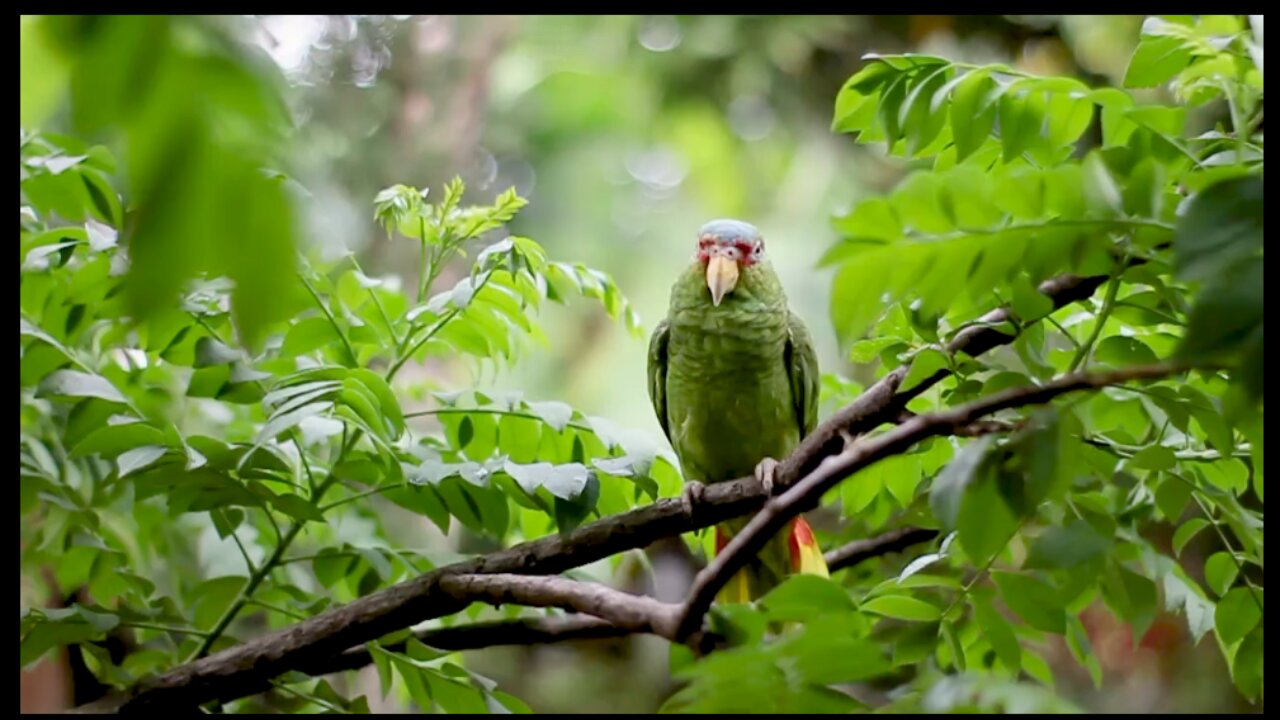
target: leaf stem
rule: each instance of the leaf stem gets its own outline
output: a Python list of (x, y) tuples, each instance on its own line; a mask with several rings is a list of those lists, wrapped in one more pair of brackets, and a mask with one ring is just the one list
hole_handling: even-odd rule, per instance
[(1122, 258), (1112, 275), (1107, 287), (1102, 306), (1095, 319), (1095, 325), (1090, 335), (1083, 345), (1079, 346), (1067, 369), (1068, 374), (1074, 372), (1086, 362), (1106, 323), (1113, 309), (1120, 282), (1120, 278), (1123, 273), (1127, 258)]
[(378, 487), (343, 498), (332, 502), (318, 508), (319, 513), (323, 513), (336, 507), (373, 495), (375, 495), (406, 487), (407, 483), (401, 482)]
[[(463, 311), (459, 308), (454, 308), (434, 324), (422, 337), (417, 340), (392, 364), (387, 373), (386, 380), (390, 382), (403, 365), (427, 342), (447, 324)], [(492, 276), (493, 271), (486, 273), (474, 290), (473, 295), (479, 292), (487, 283)], [(410, 336), (406, 335), (406, 342)]]
[(357, 363), (357, 356), (350, 342), (328, 307), (323, 301), (319, 294), (310, 282), (300, 271), (297, 275), (311, 295), (320, 309), (329, 321), (345, 347), (349, 355), (350, 360), (353, 365)]
[(1243, 564), (1239, 560), (1219, 522), (1213, 515), (1200, 497), (1193, 490), (1192, 497), (1208, 519), (1237, 569), (1238, 577), (1243, 580), (1253, 600), (1261, 613), (1265, 614), (1264, 606), (1253, 585), (1245, 575)]
[[(379, 313), (385, 324), (395, 346), (399, 347), (401, 340), (398, 336), (394, 326), (378, 296), (374, 291), (373, 287), (365, 288), (373, 301)], [(348, 257), (356, 271), (363, 275), (365, 275), (361, 266), (353, 254)]]
[(121, 621), (118, 626), (122, 627), (144, 629), (197, 636), (206, 636), (207, 633), (196, 629), (186, 628), (136, 621)]
[[(507, 410), (492, 408), (461, 408), (447, 407), (413, 412), (404, 414), (405, 419), (428, 416), (459, 414), (484, 414), (532, 419), (547, 423), (545, 419), (533, 413), (521, 411)], [(571, 421), (564, 426), (595, 434), (595, 429), (585, 424)]]

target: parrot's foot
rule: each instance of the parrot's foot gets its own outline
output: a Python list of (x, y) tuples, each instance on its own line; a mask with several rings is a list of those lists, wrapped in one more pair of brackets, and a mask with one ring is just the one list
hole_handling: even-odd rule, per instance
[(759, 462), (755, 468), (754, 475), (763, 487), (767, 497), (772, 497), (774, 493), (775, 478), (779, 462), (772, 458), (766, 457)]
[(706, 485), (696, 480), (686, 481), (682, 495), (682, 503), (685, 514), (692, 519), (694, 516), (695, 508), (703, 502)]

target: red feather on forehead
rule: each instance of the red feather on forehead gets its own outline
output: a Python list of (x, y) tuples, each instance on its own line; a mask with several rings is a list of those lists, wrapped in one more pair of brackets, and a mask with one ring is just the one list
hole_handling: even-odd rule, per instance
[(706, 234), (701, 236), (698, 241), (698, 260), (704, 264), (708, 263), (713, 250), (717, 249), (721, 252), (728, 250), (732, 251), (731, 258), (737, 261), (741, 266), (751, 266), (755, 264), (761, 259), (763, 252), (763, 245), (761, 241), (743, 237), (735, 237), (727, 238)]

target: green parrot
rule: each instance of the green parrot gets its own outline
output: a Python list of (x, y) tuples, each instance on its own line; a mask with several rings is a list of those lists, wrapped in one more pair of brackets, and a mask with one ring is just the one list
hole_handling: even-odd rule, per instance
[[(781, 283), (765, 256), (764, 241), (756, 227), (745, 222), (725, 219), (707, 222), (698, 233), (695, 259), (676, 280), (671, 293), (668, 317), (657, 326), (650, 342), (648, 361), (649, 394), (659, 421), (681, 463), (686, 485), (684, 499), (690, 508), (699, 501), (706, 483), (724, 482), (753, 473), (771, 495), (777, 459), (786, 457), (816, 425), (820, 377), (810, 335), (802, 320), (789, 310)], [(793, 573), (829, 574), (820, 550), (805, 519), (796, 518), (718, 594), (720, 603), (748, 602), (759, 598)], [(720, 552), (748, 521), (745, 517), (716, 526), (716, 552)]]

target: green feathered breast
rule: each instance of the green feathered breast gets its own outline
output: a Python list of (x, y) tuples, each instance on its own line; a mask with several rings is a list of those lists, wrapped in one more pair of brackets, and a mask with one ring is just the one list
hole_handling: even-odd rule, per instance
[[(816, 425), (819, 384), (817, 361), (807, 327), (789, 308), (781, 284), (767, 260), (742, 268), (736, 288), (717, 306), (713, 306), (700, 262), (692, 264), (673, 286), (668, 318), (656, 327), (649, 349), (649, 389), (655, 412), (681, 463), (685, 479), (713, 483), (749, 476), (762, 458), (784, 459)], [(752, 597), (757, 597), (782, 580), (792, 565), (785, 536), (761, 553), (759, 567), (751, 568)], [(745, 518), (725, 524), (722, 529), (730, 536), (746, 523)]]

